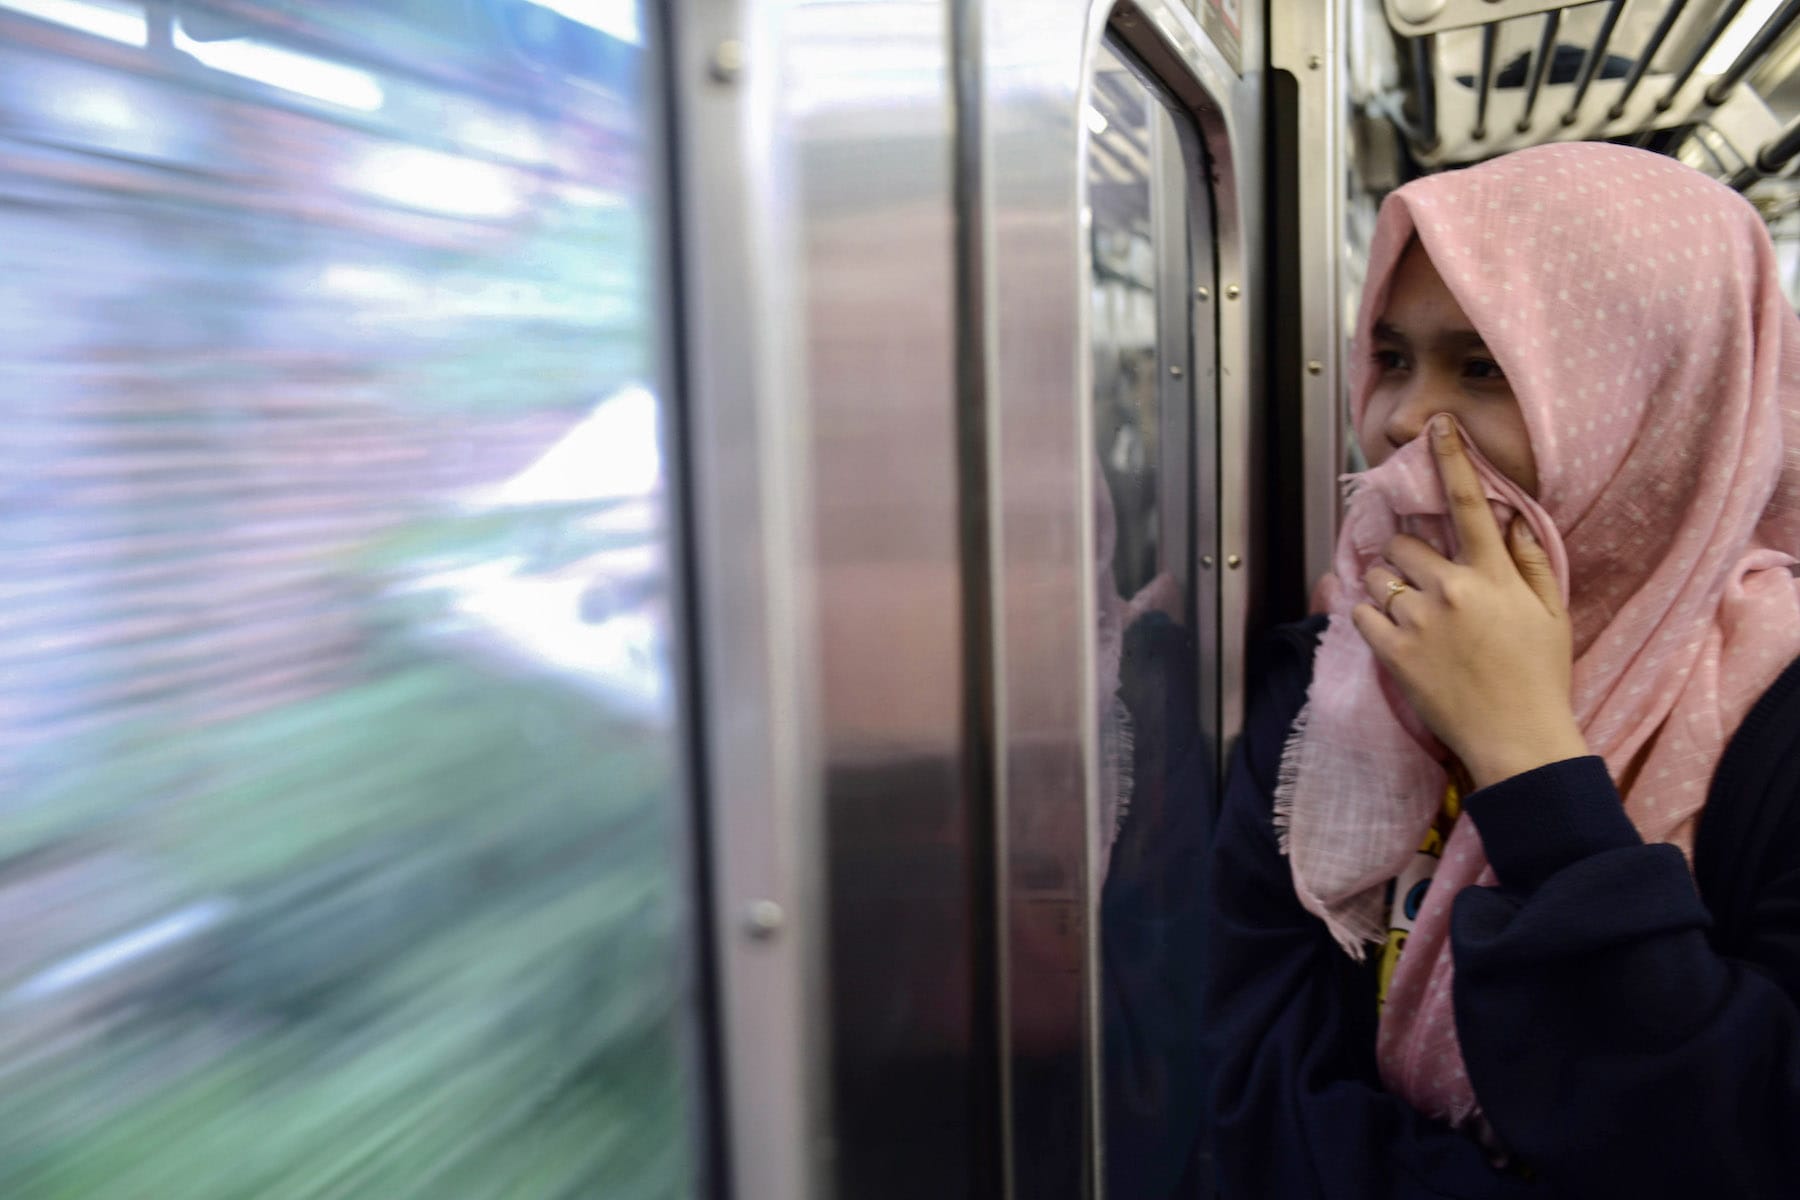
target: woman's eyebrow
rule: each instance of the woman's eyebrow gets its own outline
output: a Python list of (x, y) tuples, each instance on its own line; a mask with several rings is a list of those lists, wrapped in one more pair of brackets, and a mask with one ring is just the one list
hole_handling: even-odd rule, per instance
[(1403, 344), (1409, 344), (1410, 340), (1401, 331), (1384, 321), (1378, 321), (1373, 328), (1373, 337), (1379, 340)]

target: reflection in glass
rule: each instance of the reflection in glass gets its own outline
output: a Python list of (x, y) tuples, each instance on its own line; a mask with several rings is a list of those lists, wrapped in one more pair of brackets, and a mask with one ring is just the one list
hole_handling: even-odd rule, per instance
[(29, 15), (44, 21), (137, 47), (148, 46), (149, 26), (144, 4), (135, 0), (0, 0), (0, 7)]
[(154, 5), (108, 0), (0, 0), (0, 366), (9, 399), (0, 500), (0, 919), (0, 1194), (11, 1200), (676, 1197), (692, 1194), (675, 699), (671, 686), (671, 576), (652, 242), (655, 164), (635, 6), (598, 5), (588, 22), (521, 0)]
[(1099, 839), (1105, 867), (1100, 898), (1107, 1194), (1114, 1200), (1203, 1196), (1205, 1169), (1199, 1139), (1202, 1088), (1195, 1017), (1200, 979), (1200, 881), (1212, 768), (1201, 730), (1192, 571), (1194, 513), (1200, 487), (1192, 443), (1195, 413), (1191, 296), (1196, 252), (1190, 244), (1193, 169), (1172, 114), (1134, 68), (1109, 49), (1099, 57), (1092, 83), (1087, 172), (1091, 216), (1096, 655), (1099, 713)]

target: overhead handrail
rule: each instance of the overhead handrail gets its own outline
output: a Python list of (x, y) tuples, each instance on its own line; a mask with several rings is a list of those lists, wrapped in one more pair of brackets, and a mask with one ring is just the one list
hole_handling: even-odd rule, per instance
[(1583, 62), (1571, 103), (1561, 120), (1564, 126), (1571, 126), (1576, 122), (1579, 110), (1600, 64), (1604, 61), (1607, 49), (1619, 18), (1623, 11), (1626, 0), (1612, 0), (1595, 39)]
[(1763, 177), (1778, 174), (1800, 154), (1800, 117), (1796, 117), (1785, 126), (1777, 136), (1758, 151), (1751, 163), (1738, 172), (1730, 184), (1741, 191)]
[(1686, 6), (1687, 0), (1671, 0), (1630, 70), (1622, 89), (1608, 113), (1609, 120), (1617, 120), (1624, 115), (1627, 103), (1646, 73), (1653, 59)]
[(1524, 107), (1516, 126), (1517, 133), (1527, 133), (1531, 126), (1531, 117), (1543, 83), (1548, 73), (1550, 61), (1554, 55), (1557, 34), (1560, 26), (1561, 10), (1552, 10), (1545, 13), (1542, 30), (1535, 58), (1530, 70), (1530, 81)]
[(1782, 133), (1759, 152), (1755, 160), (1756, 167), (1765, 174), (1774, 174), (1781, 170), (1800, 153), (1800, 117), (1796, 117), (1783, 129)]
[(1483, 27), (1476, 121), (1470, 135), (1477, 141), (1485, 139), (1487, 132), (1486, 122), (1489, 99), (1492, 86), (1494, 59), (1496, 51), (1498, 24), (1492, 23)]
[(1686, 85), (1702, 62), (1748, 0), (1728, 0), (1702, 39), (1691, 51), (1688, 58), (1674, 75), (1666, 92), (1656, 103), (1657, 113), (1666, 112), (1672, 107), (1679, 93)]
[(1788, 0), (1773, 18), (1767, 21), (1726, 70), (1706, 89), (1705, 100), (1710, 105), (1717, 106), (1723, 103), (1731, 92), (1781, 38), (1800, 16), (1800, 0)]

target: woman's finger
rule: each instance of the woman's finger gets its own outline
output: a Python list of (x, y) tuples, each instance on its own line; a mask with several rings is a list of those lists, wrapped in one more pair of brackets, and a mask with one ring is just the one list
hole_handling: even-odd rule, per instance
[(1443, 578), (1460, 568), (1423, 540), (1407, 534), (1400, 534), (1389, 540), (1383, 548), (1383, 555), (1405, 579), (1420, 588), (1441, 594)]
[(1547, 554), (1535, 537), (1528, 522), (1523, 515), (1514, 516), (1509, 532), (1509, 548), (1520, 575), (1550, 612), (1560, 614), (1562, 607), (1561, 591)]
[(1439, 414), (1432, 418), (1431, 443), (1460, 549), (1459, 560), (1473, 565), (1490, 566), (1507, 557), (1505, 545), (1474, 465), (1464, 451), (1460, 434), (1450, 416)]
[[(1401, 624), (1403, 620), (1403, 610), (1409, 593), (1414, 593), (1415, 589), (1402, 577), (1382, 566), (1377, 565), (1369, 568), (1364, 574), (1364, 585), (1370, 600), (1391, 623)], [(1398, 590), (1392, 585), (1399, 585)]]
[(1399, 639), (1406, 635), (1380, 612), (1374, 604), (1364, 603), (1354, 607), (1350, 615), (1353, 625), (1369, 645), (1377, 658), (1385, 664), (1391, 661)]

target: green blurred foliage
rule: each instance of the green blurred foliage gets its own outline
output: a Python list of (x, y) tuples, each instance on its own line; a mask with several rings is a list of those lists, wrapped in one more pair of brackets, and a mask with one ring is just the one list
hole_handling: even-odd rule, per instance
[(426, 660), (329, 695), (197, 736), (145, 745), (64, 784), (46, 811), (85, 815), (63, 829), (38, 828), (40, 849), (101, 819), (107, 840), (153, 846), (179, 894), (232, 896), (230, 917), (177, 955), (121, 1021), (0, 1085), (0, 1195), (38, 1200), (324, 1200), (328, 1197), (676, 1197), (688, 1194), (679, 894), (672, 853), (672, 752), (665, 740), (611, 724), (566, 686)]

